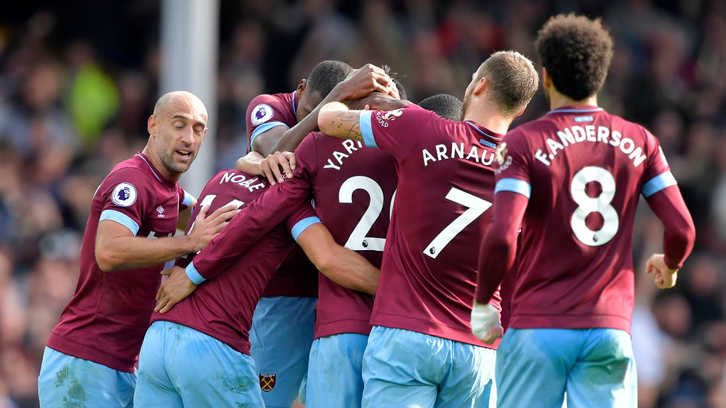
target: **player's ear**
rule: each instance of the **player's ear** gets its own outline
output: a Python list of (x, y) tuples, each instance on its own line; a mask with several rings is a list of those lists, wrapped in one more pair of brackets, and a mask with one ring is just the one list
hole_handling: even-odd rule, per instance
[(478, 95), (484, 91), (488, 86), (488, 81), (486, 77), (483, 77), (477, 84), (472, 92), (473, 95)]
[(297, 89), (297, 93), (298, 99), (302, 98), (306, 89), (307, 82), (306, 79), (302, 79), (298, 85)]
[(543, 77), (542, 84), (543, 89), (546, 89), (550, 87), (551, 85), (552, 80), (545, 67), (542, 68), (543, 73)]
[(147, 123), (147, 128), (149, 135), (154, 136), (156, 136), (158, 123), (157, 118), (153, 115), (151, 115), (148, 120)]

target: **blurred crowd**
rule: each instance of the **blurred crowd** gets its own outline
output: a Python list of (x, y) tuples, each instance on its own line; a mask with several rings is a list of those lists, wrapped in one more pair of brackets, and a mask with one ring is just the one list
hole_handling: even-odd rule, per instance
[[(516, 49), (537, 62), (532, 43), (537, 30), (550, 15), (569, 11), (602, 17), (616, 41), (615, 56), (599, 101), (606, 110), (647, 126), (659, 139), (695, 221), (698, 235), (695, 251), (682, 270), (676, 288), (659, 292), (644, 273), (645, 258), (660, 248), (661, 225), (643, 202), (637, 221), (634, 252), (637, 291), (632, 333), (639, 379), (639, 396), (641, 408), (726, 408), (726, 76), (726, 2), (719, 0), (511, 0), (506, 2), (410, 0), (370, 0), (356, 3), (332, 0), (222, 0), (217, 123), (217, 168), (231, 167), (245, 151), (245, 111), (250, 100), (259, 93), (290, 92), (318, 61), (336, 58), (356, 67), (368, 62), (388, 65), (398, 74), (412, 102), (443, 91), (461, 98), (473, 71), (493, 50)], [(81, 238), (95, 189), (114, 164), (142, 149), (147, 139), (146, 122), (158, 94), (159, 73), (158, 32), (160, 1), (97, 2), (77, 1), (76, 10), (87, 10), (68, 22), (71, 13), (52, 3), (24, 15), (19, 11), (13, 20), (0, 20), (0, 408), (37, 407), (37, 376), (44, 343), (76, 286)], [(546, 100), (540, 91), (516, 125), (546, 113)], [(115, 17), (138, 23), (127, 31), (122, 24), (94, 20)]]

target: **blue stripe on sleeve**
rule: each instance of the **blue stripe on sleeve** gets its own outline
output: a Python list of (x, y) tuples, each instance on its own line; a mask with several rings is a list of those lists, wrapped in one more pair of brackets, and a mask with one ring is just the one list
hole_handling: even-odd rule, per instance
[(197, 271), (197, 270), (194, 265), (193, 261), (186, 267), (185, 271), (187, 276), (194, 284), (198, 285), (202, 283), (207, 280)]
[(184, 191), (184, 198), (182, 202), (182, 204), (183, 206), (188, 207), (191, 205), (192, 201), (192, 197), (186, 190), (182, 190)]
[(644, 197), (648, 197), (666, 188), (677, 184), (676, 180), (670, 171), (668, 171), (653, 178), (644, 184), (641, 191)]
[(291, 231), (293, 238), (297, 241), (299, 235), (305, 231), (309, 227), (317, 223), (321, 223), (321, 220), (316, 216), (312, 217), (308, 217), (303, 219), (295, 224)]
[(518, 179), (512, 178), (505, 178), (500, 180), (496, 183), (495, 190), (495, 194), (501, 191), (508, 191), (518, 193), (523, 195), (528, 198), (530, 198), (531, 190), (530, 184), (524, 181)]
[(136, 222), (127, 215), (115, 210), (104, 210), (101, 214), (99, 219), (99, 223), (105, 220), (110, 220), (118, 223), (128, 228), (132, 232), (135, 237), (138, 232), (140, 227)]
[(253, 146), (254, 141), (256, 137), (265, 132), (275, 127), (280, 126), (284, 126), (288, 128), (289, 128), (287, 125), (281, 122), (270, 122), (259, 126), (254, 130), (250, 138), (250, 145)]
[(372, 111), (366, 110), (360, 112), (359, 123), (364, 140), (365, 145), (369, 147), (378, 147), (376, 143), (372, 132), (372, 128), (371, 121)]

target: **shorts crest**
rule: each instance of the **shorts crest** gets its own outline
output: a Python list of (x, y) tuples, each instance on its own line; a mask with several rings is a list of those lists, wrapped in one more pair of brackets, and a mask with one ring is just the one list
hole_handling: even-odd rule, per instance
[(270, 392), (275, 388), (276, 382), (276, 373), (259, 373), (260, 386), (261, 390), (265, 392)]

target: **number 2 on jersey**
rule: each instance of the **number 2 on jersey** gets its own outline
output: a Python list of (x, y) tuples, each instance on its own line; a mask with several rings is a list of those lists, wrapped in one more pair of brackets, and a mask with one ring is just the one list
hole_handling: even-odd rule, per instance
[(423, 253), (432, 258), (435, 259), (452, 240), (465, 228), (492, 206), (492, 203), (475, 196), (462, 190), (452, 187), (445, 198), (468, 208), (436, 236), (426, 248)]
[[(615, 195), (616, 189), (615, 179), (609, 171), (603, 168), (595, 166), (589, 166), (578, 171), (573, 177), (570, 190), (573, 199), (578, 206), (571, 217), (571, 227), (575, 236), (579, 241), (588, 246), (600, 246), (606, 244), (616, 235), (619, 225), (619, 218), (617, 212), (611, 203)], [(598, 231), (592, 231), (586, 224), (586, 217), (593, 212), (599, 213), (603, 219), (603, 225)], [(586, 185), (591, 182), (596, 182), (601, 185), (602, 190), (598, 197), (590, 197), (586, 192)]]
[(355, 251), (368, 250), (379, 251), (383, 251), (385, 244), (385, 238), (378, 238), (366, 236), (373, 224), (379, 217), (384, 205), (384, 194), (377, 182), (370, 178), (365, 176), (353, 176), (346, 180), (341, 186), (339, 192), (339, 203), (352, 203), (353, 192), (359, 189), (366, 191), (370, 198), (369, 205), (361, 219), (353, 230), (344, 246), (349, 249)]

